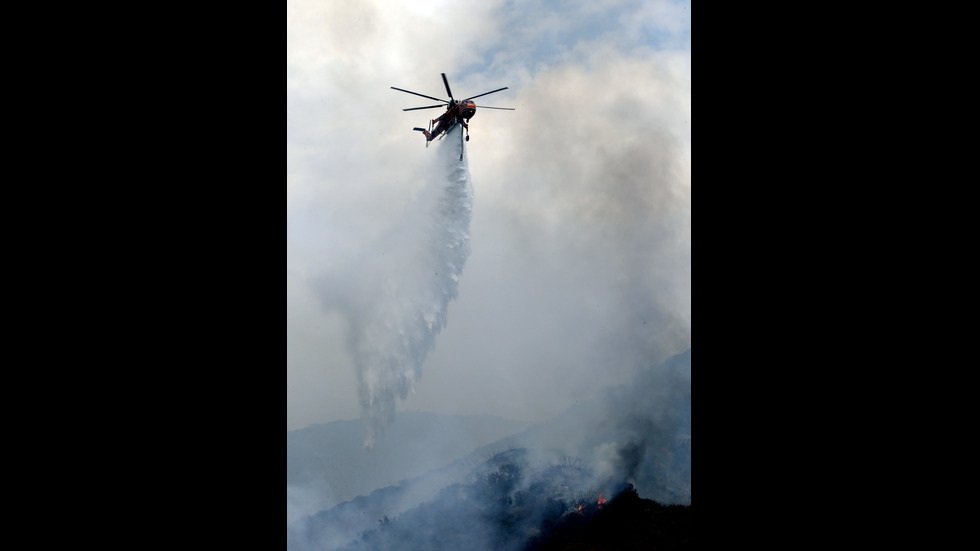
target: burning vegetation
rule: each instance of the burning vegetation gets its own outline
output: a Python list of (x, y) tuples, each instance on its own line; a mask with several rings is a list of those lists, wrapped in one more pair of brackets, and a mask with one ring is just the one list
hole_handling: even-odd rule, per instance
[(563, 515), (556, 519), (545, 519), (539, 535), (531, 539), (523, 549), (527, 551), (564, 551), (579, 550), (606, 551), (625, 549), (646, 549), (669, 550), (693, 549), (692, 505), (663, 505), (652, 500), (640, 498), (633, 486), (629, 485), (611, 501), (600, 498), (595, 504), (583, 505), (579, 514)]

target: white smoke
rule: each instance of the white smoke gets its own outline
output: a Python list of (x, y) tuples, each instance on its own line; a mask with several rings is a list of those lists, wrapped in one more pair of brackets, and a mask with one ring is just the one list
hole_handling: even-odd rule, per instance
[(424, 187), (416, 199), (416, 208), (407, 208), (405, 217), (390, 228), (389, 234), (382, 238), (378, 257), (361, 263), (354, 280), (349, 281), (351, 293), (340, 302), (350, 321), (348, 344), (357, 370), (361, 413), (366, 428), (365, 447), (371, 450), (376, 439), (394, 419), (396, 398), (404, 400), (421, 377), (421, 365), (434, 344), (435, 336), (446, 326), (449, 303), (457, 297), (459, 279), (470, 250), (469, 230), (473, 203), (473, 191), (466, 155), (461, 162), (458, 126), (449, 131), (442, 142), (434, 144), (434, 166)]

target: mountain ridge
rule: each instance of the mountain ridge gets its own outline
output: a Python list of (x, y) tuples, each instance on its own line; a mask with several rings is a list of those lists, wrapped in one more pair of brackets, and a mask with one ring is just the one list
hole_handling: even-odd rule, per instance
[(378, 439), (373, 450), (365, 450), (363, 445), (364, 429), (361, 420), (344, 420), (312, 424), (306, 427), (287, 432), (287, 507), (294, 509), (286, 515), (293, 517), (328, 508), (357, 497), (444, 466), (470, 453), (478, 447), (525, 429), (531, 423), (506, 419), (491, 415), (450, 415), (412, 411), (399, 412), (384, 438)]

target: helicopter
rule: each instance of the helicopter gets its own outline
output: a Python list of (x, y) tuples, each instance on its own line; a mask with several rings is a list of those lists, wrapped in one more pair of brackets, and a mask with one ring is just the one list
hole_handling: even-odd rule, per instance
[[(447, 108), (445, 112), (435, 119), (430, 120), (428, 130), (416, 127), (412, 130), (424, 132), (426, 140), (426, 148), (430, 142), (451, 129), (457, 124), (461, 124), (465, 132), (465, 141), (469, 141), (468, 122), (475, 114), (477, 107), (472, 100), (476, 98), (507, 89), (507, 87), (500, 88), (461, 100), (454, 99), (445, 73), (440, 73), (450, 100), (446, 100), (394, 87), (392, 89), (434, 100), (443, 103), (427, 106), (402, 109), (405, 111), (436, 108)], [(516, 110), (513, 108), (480, 106), (481, 109)], [(460, 161), (463, 161), (463, 133), (460, 132), (461, 140)]]

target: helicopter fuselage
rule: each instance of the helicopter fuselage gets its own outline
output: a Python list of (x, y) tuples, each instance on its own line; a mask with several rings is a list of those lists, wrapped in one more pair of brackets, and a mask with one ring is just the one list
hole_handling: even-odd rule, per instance
[(432, 125), (432, 130), (426, 137), (428, 142), (435, 139), (441, 134), (449, 130), (456, 124), (462, 122), (465, 126), (468, 121), (475, 115), (476, 107), (474, 102), (469, 100), (459, 100), (452, 103), (447, 111), (437, 118), (430, 121)]

